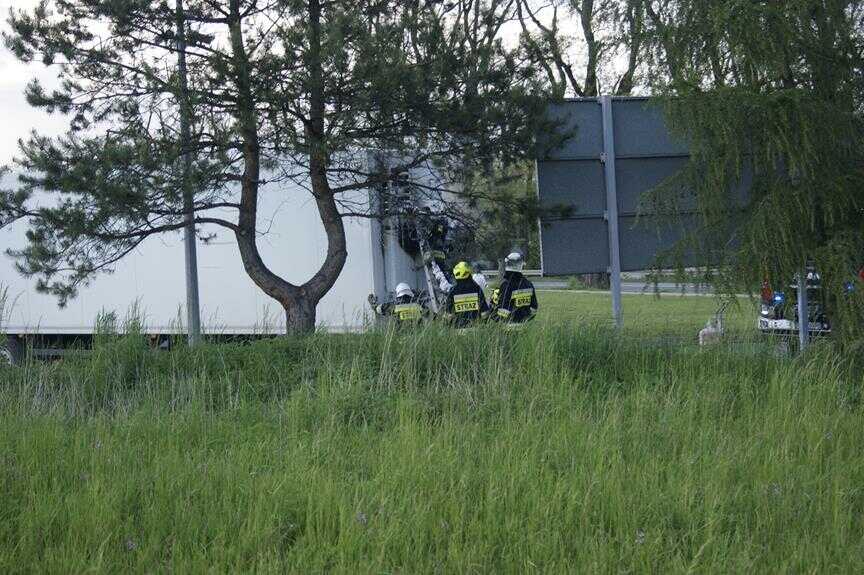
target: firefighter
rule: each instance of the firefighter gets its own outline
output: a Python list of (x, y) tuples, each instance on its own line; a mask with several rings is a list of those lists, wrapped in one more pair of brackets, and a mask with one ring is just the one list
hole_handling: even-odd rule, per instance
[[(446, 294), (450, 292), (455, 284), (440, 267), (434, 258), (430, 257), (425, 259), (425, 260), (429, 265), (442, 293)], [(488, 284), (485, 276), (481, 272), (477, 272), (470, 275), (476, 284), (480, 287), (481, 291), (485, 290)]]
[(455, 284), (455, 282), (445, 273), (434, 259), (429, 259), (428, 263), (435, 279), (438, 283), (438, 287), (443, 294), (448, 294), (452, 289)]
[(375, 311), (380, 317), (391, 317), (400, 325), (418, 324), (422, 321), (424, 314), (423, 306), (418, 302), (414, 292), (408, 284), (403, 282), (398, 284), (395, 291), (395, 301), (382, 304), (377, 304), (377, 299), (374, 294), (370, 294), (369, 300)]
[(505, 261), (505, 271), (501, 285), (493, 294), (494, 316), (496, 320), (512, 324), (522, 324), (534, 318), (538, 309), (538, 305), (534, 286), (522, 273), (524, 266), (524, 261), (520, 253), (515, 252), (508, 255)]
[(446, 311), (455, 326), (461, 328), (467, 327), (486, 317), (490, 310), (483, 291), (472, 276), (472, 269), (466, 262), (461, 261), (452, 269), (455, 282), (447, 293)]

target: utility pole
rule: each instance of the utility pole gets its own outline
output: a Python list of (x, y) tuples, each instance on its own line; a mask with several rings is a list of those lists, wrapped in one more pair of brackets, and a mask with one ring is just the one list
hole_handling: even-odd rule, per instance
[(176, 0), (176, 32), (178, 60), (180, 118), (180, 142), (183, 155), (183, 199), (185, 224), (184, 233), (188, 334), (188, 344), (193, 346), (199, 343), (201, 336), (197, 255), (192, 183), (191, 178), (192, 163), (191, 142), (191, 110), (188, 86), (188, 74), (186, 56), (186, 33), (185, 14), (182, 0)]
[(799, 272), (798, 283), (798, 292), (797, 296), (798, 312), (799, 349), (803, 352), (809, 344), (809, 307), (807, 287), (807, 271), (806, 266)]
[(611, 96), (600, 96), (603, 133), (603, 153), (604, 173), (606, 192), (606, 217), (608, 234), (609, 256), (610, 289), (612, 298), (613, 318), (618, 329), (623, 327), (621, 284), (620, 244), (618, 224), (617, 189), (615, 158), (614, 130), (612, 109), (613, 101)]

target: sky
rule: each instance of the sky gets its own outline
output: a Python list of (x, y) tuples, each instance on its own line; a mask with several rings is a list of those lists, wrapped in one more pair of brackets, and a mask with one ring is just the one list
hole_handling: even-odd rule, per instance
[[(52, 116), (28, 106), (23, 93), (28, 82), (37, 77), (49, 86), (56, 81), (56, 74), (41, 64), (25, 65), (19, 62), (4, 46), (0, 46), (0, 109), (3, 115), (0, 124), (0, 165), (8, 165), (16, 154), (18, 148), (17, 143), (19, 139), (24, 138), (34, 129), (41, 133), (54, 134), (62, 132), (65, 121), (58, 116)], [(0, 15), (2, 19), (0, 30), (8, 31), (6, 21), (10, 8), (29, 8), (36, 5), (37, 0), (0, 0)]]
[[(67, 119), (59, 115), (50, 115), (43, 111), (34, 109), (28, 105), (24, 97), (24, 90), (31, 79), (38, 78), (48, 89), (56, 83), (56, 72), (40, 63), (26, 65), (18, 61), (4, 46), (0, 44), (0, 109), (3, 115), (0, 124), (0, 166), (9, 165), (18, 152), (18, 140), (26, 138), (32, 130), (47, 135), (62, 134), (67, 124)], [(10, 8), (27, 9), (35, 7), (39, 0), (0, 0), (0, 31), (8, 31), (8, 26), (6, 22)], [(515, 29), (507, 32), (515, 37), (519, 31)]]

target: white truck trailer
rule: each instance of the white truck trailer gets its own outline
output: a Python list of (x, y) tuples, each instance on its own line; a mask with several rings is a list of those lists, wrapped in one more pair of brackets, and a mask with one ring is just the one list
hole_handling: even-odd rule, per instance
[[(88, 347), (99, 315), (113, 312), (121, 320), (134, 309), (143, 321), (143, 330), (155, 343), (164, 344), (171, 336), (183, 333), (185, 320), (185, 276), (183, 238), (180, 232), (151, 237), (115, 266), (113, 274), (100, 274), (61, 310), (55, 298), (35, 291), (35, 279), (21, 277), (5, 250), (24, 247), (27, 221), (19, 221), (0, 229), (0, 295), (5, 295), (0, 307), (0, 360), (18, 362), (27, 351), (41, 357), (62, 354), (69, 345)], [(401, 280), (421, 289), (425, 287), (422, 268), (401, 248), (389, 224), (366, 218), (347, 218), (346, 225), (348, 260), (337, 282), (317, 307), (318, 329), (337, 331), (361, 330), (373, 320), (366, 298), (371, 293), (384, 300)], [(202, 332), (213, 337), (247, 337), (285, 333), (284, 314), (280, 305), (261, 291), (245, 273), (232, 232), (219, 227), (201, 227), (203, 234), (216, 234), (210, 242), (198, 242), (198, 264)], [(326, 252), (326, 236), (308, 192), (298, 186), (284, 183), (263, 188), (259, 206), (259, 245), (264, 262), (277, 273), (291, 282), (304, 282), (318, 269)]]

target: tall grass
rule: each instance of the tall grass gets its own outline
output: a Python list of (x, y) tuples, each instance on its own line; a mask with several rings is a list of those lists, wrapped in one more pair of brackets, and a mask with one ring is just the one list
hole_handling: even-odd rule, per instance
[[(9, 287), (0, 282), (0, 337), (5, 337), (5, 331), (12, 314), (13, 310), (18, 298), (16, 297), (12, 297), (9, 291)], [(0, 341), (0, 344), (5, 343), (5, 341)]]
[(79, 572), (243, 571), (290, 572), (686, 572), (859, 572), (864, 566), (864, 434), (860, 372), (826, 347), (793, 361), (720, 347), (709, 351), (619, 337), (602, 327), (569, 328), (538, 324), (520, 333), (485, 329), (461, 336), (435, 326), (418, 332), (329, 335), (153, 352), (140, 336), (103, 337), (91, 356), (0, 371), (0, 571)]

